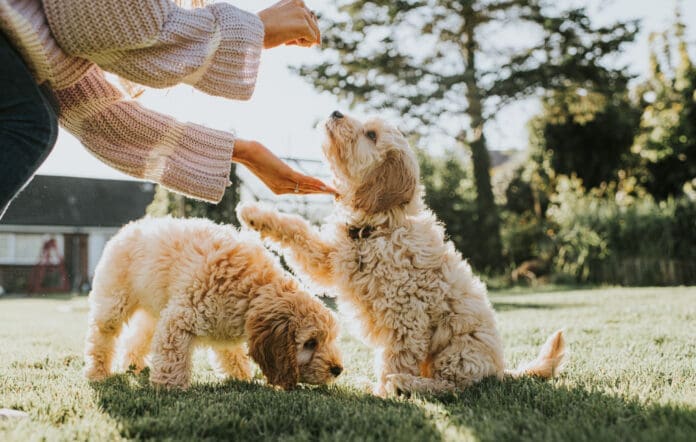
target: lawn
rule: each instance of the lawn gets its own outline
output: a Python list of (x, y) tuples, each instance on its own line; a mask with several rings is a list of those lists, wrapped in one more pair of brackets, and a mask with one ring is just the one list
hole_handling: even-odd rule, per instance
[(122, 373), (100, 384), (88, 384), (81, 375), (86, 309), (86, 298), (0, 298), (0, 406), (27, 411), (29, 418), (0, 420), (0, 441), (158, 439), (181, 440), (437, 440), (593, 440), (696, 440), (696, 288), (602, 288), (590, 290), (560, 290), (536, 293), (500, 292), (492, 294), (506, 346), (506, 356), (510, 366), (532, 357), (550, 332), (565, 327), (572, 358), (561, 378), (548, 382), (527, 379), (501, 382), (490, 380), (453, 396), (381, 400), (363, 392), (372, 379), (371, 351), (345, 332), (342, 341), (347, 372), (335, 386), (280, 392), (267, 388), (263, 383), (221, 382), (215, 379), (202, 354), (197, 356), (191, 390), (166, 392), (152, 390), (145, 377)]

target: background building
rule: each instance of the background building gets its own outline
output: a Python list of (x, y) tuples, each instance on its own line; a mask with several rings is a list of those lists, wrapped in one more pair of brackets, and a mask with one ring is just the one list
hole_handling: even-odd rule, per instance
[(52, 237), (56, 240), (59, 252), (64, 258), (70, 286), (74, 290), (88, 287), (106, 242), (123, 225), (144, 215), (146, 207), (152, 200), (154, 193), (154, 185), (143, 182), (52, 176), (36, 176), (10, 207), (0, 222), (0, 284), (6, 292), (24, 292), (28, 290), (31, 270), (39, 261), (43, 244)]

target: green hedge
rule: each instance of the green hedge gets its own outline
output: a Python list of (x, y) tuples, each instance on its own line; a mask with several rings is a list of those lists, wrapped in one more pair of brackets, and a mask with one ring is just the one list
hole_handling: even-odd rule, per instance
[(637, 198), (609, 190), (602, 192), (585, 192), (578, 180), (562, 177), (558, 182), (557, 191), (547, 212), (549, 221), (557, 227), (553, 235), (556, 248), (553, 260), (555, 274), (581, 282), (610, 283), (629, 285), (668, 285), (696, 283), (696, 203), (688, 198), (670, 199), (657, 203), (648, 194)]

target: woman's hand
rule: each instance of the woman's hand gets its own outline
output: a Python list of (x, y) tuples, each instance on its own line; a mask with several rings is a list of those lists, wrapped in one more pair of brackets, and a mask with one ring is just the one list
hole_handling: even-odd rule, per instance
[(264, 48), (272, 48), (282, 44), (293, 45), (297, 45), (308, 47), (321, 43), (321, 34), (319, 29), (316, 15), (306, 7), (302, 0), (282, 0), (272, 6), (259, 12), (258, 15), (265, 27)]
[(319, 193), (336, 194), (336, 190), (315, 178), (301, 174), (291, 168), (276, 156), (272, 152), (259, 142), (237, 139), (235, 143), (232, 160), (244, 165), (270, 189), (276, 194), (296, 193), (301, 194), (315, 194)]

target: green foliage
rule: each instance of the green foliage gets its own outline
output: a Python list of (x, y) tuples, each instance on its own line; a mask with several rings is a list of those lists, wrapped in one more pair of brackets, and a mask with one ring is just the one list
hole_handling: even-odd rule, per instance
[(470, 170), (464, 166), (455, 153), (451, 151), (441, 157), (433, 157), (423, 150), (417, 150), (419, 160), (423, 185), (425, 189), (425, 200), (427, 204), (444, 224), (448, 236), (453, 242), (459, 251), (479, 270), (486, 270), (486, 256), (480, 253), (485, 244), (476, 233), (477, 215), (475, 199), (476, 193)]
[(574, 88), (568, 90), (551, 94), (544, 100), (544, 109), (541, 115), (530, 121), (530, 130), (536, 133), (531, 139), (530, 149), (548, 154), (550, 158), (550, 165), (557, 174), (576, 175), (581, 179), (586, 187), (590, 188), (617, 179), (617, 173), (625, 166), (637, 128), (639, 115), (636, 109), (628, 100), (626, 90), (615, 91), (610, 95)]
[(409, 441), (605, 441), (624, 440), (647, 441), (691, 441), (696, 430), (696, 368), (692, 332), (687, 326), (696, 314), (696, 288), (642, 289), (604, 288), (597, 290), (571, 290), (513, 295), (492, 293), (492, 297), (505, 347), (505, 358), (510, 368), (535, 356), (547, 335), (557, 328), (565, 328), (572, 357), (563, 375), (550, 382), (528, 379), (498, 381), (490, 379), (455, 394), (438, 397), (429, 396), (383, 400), (368, 393), (369, 383), (376, 381), (372, 369), (373, 350), (345, 332), (340, 341), (346, 369), (335, 386), (324, 388), (303, 387), (291, 392), (276, 391), (260, 382), (218, 381), (201, 353), (195, 352), (192, 387), (186, 391), (164, 391), (151, 388), (145, 375), (119, 374), (103, 383), (88, 383), (84, 378), (82, 356), (87, 319), (86, 298), (0, 298), (0, 406), (26, 411), (30, 418), (0, 420), (0, 441), (60, 440), (79, 441), (151, 440)]
[(202, 201), (191, 199), (167, 190), (163, 187), (158, 185), (152, 203), (146, 208), (146, 214), (155, 217), (167, 216), (191, 218), (194, 217), (203, 218), (207, 218), (217, 223), (221, 223), (239, 225), (236, 215), (235, 209), (239, 201), (239, 189), (240, 183), (235, 171), (235, 166), (233, 163), (230, 177), (231, 185), (226, 190), (221, 201), (217, 204), (212, 204)]
[(664, 44), (660, 53), (656, 48), (657, 36), (652, 37), (652, 77), (633, 92), (641, 99), (632, 104), (626, 86), (629, 77), (619, 72), (603, 84), (597, 81), (590, 89), (583, 84), (570, 84), (546, 94), (542, 113), (530, 121), (530, 161), (517, 169), (505, 183), (504, 208), (503, 243), (507, 254), (516, 266), (525, 260), (536, 259), (552, 263), (556, 278), (577, 282), (606, 282), (626, 284), (688, 284), (696, 281), (696, 238), (695, 234), (696, 186), (696, 91), (696, 71), (689, 57), (684, 36), (684, 26), (678, 18), (674, 30), (658, 36)]
[[(626, 81), (624, 71), (606, 67), (604, 61), (624, 44), (633, 40), (638, 29), (636, 22), (621, 22), (602, 27), (594, 27), (584, 9), (560, 11), (551, 3), (534, 0), (455, 1), (445, 0), (417, 0), (405, 2), (361, 0), (343, 0), (338, 3), (339, 14), (322, 18), (324, 32), (321, 62), (301, 67), (298, 71), (318, 88), (372, 109), (390, 108), (409, 119), (413, 130), (444, 130), (445, 117), (463, 121), (489, 118), (488, 109), (473, 109), (471, 99), (494, 102), (522, 97), (543, 90), (565, 89), (570, 83), (601, 90), (614, 89)], [(482, 35), (517, 26), (538, 32), (539, 38), (525, 46), (480, 39)]]
[(657, 203), (649, 196), (634, 198), (622, 187), (617, 188), (613, 185), (587, 192), (577, 178), (559, 177), (557, 191), (547, 212), (548, 219), (556, 226), (553, 239), (558, 249), (553, 261), (557, 272), (579, 282), (606, 282), (639, 285), (691, 284), (696, 283), (696, 202), (685, 198), (678, 200), (671, 199)]
[(553, 227), (547, 220), (540, 218), (529, 212), (522, 213), (504, 212), (503, 219), (502, 237), (506, 259), (513, 265), (518, 265), (526, 261), (534, 259), (540, 259), (546, 262), (550, 261), (556, 253), (553, 232)]
[[(676, 24), (672, 30), (651, 37), (651, 77), (636, 90), (644, 109), (640, 124), (640, 131), (632, 150), (642, 158), (643, 171), (642, 180), (647, 189), (658, 199), (663, 199), (683, 193), (685, 183), (696, 185), (696, 152), (696, 68), (689, 56), (685, 34), (685, 26), (677, 14)], [(662, 41), (662, 48), (656, 47)]]

